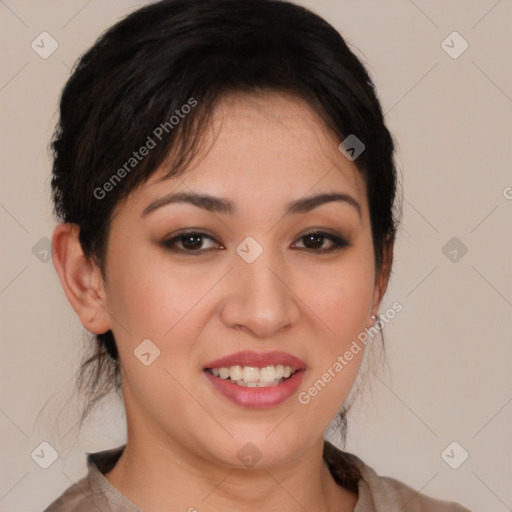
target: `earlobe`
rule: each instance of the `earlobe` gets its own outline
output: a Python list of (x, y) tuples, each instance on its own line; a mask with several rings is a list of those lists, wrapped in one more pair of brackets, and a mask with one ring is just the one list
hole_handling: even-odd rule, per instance
[(71, 305), (78, 316), (83, 326), (89, 331), (96, 334), (104, 333), (110, 329), (110, 322), (107, 310), (105, 290), (101, 272), (96, 263), (84, 255), (79, 239), (79, 228), (76, 224), (60, 223), (55, 228), (52, 237), (52, 257), (55, 268), (64, 291)]
[(370, 326), (374, 325), (379, 313), (378, 313), (381, 301), (386, 291), (389, 281), (392, 266), (394, 245), (393, 241), (389, 241), (385, 247), (383, 257), (383, 262), (380, 271), (376, 277), (374, 291), (373, 306), (370, 314), (372, 315), (370, 318), (371, 322)]

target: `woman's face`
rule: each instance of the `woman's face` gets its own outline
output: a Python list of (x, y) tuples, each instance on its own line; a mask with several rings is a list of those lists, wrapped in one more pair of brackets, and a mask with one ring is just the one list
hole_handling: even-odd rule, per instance
[[(339, 144), (309, 107), (298, 99), (267, 94), (260, 96), (232, 96), (224, 100), (216, 111), (208, 148), (181, 177), (160, 181), (166, 170), (160, 170), (120, 206), (112, 222), (106, 260), (105, 305), (120, 354), (129, 436), (142, 442), (155, 442), (218, 463), (239, 465), (259, 458), (258, 465), (267, 467), (293, 459), (319, 440), (342, 404), (360, 367), (362, 349), (338, 369), (337, 363), (360, 333), (373, 323), (369, 317), (378, 307), (370, 221), (364, 181), (354, 165), (338, 149)], [(166, 201), (173, 194), (211, 196), (210, 201)], [(341, 194), (340, 200), (308, 201), (313, 195)], [(319, 380), (316, 393), (307, 391)], [(294, 374), (287, 380), (287, 365)], [(344, 240), (337, 249), (337, 238)]]

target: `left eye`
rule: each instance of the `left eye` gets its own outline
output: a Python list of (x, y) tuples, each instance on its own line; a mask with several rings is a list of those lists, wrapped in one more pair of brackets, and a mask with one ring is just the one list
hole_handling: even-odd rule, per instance
[[(347, 241), (342, 238), (338, 236), (327, 233), (321, 232), (311, 232), (299, 238), (299, 240), (303, 240), (307, 244), (305, 248), (321, 253), (330, 252), (337, 249), (340, 249), (349, 245)], [(325, 240), (331, 241), (331, 247), (324, 248), (320, 249), (323, 244)]]

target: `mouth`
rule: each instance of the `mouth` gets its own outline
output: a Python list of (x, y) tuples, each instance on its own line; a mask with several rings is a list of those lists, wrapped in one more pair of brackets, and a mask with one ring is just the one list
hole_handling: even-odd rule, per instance
[(258, 353), (246, 351), (231, 355), (208, 363), (202, 370), (216, 391), (233, 403), (239, 406), (249, 408), (261, 408), (277, 406), (292, 396), (298, 388), (302, 379), (306, 366), (304, 362), (292, 355), (281, 352)]
[(205, 369), (205, 371), (219, 378), (230, 382), (235, 385), (247, 387), (269, 387), (278, 385), (292, 377), (298, 370), (288, 365), (277, 364), (279, 365), (269, 365), (262, 368), (251, 366), (234, 365), (229, 367), (218, 367)]

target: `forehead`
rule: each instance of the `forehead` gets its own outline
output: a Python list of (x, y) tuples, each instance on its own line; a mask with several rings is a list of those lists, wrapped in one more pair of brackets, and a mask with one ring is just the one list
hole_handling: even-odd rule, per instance
[(365, 186), (363, 178), (354, 163), (345, 158), (338, 149), (340, 141), (327, 127), (318, 114), (304, 101), (294, 96), (268, 92), (260, 94), (233, 94), (223, 99), (215, 109), (199, 150), (184, 173), (177, 177), (165, 178), (169, 168), (163, 166), (155, 172), (142, 188), (139, 197), (149, 201), (162, 191), (177, 190), (197, 191), (230, 197), (237, 203), (248, 205), (268, 205), (279, 204), (314, 191), (325, 191), (334, 189), (352, 194), (365, 209)]

